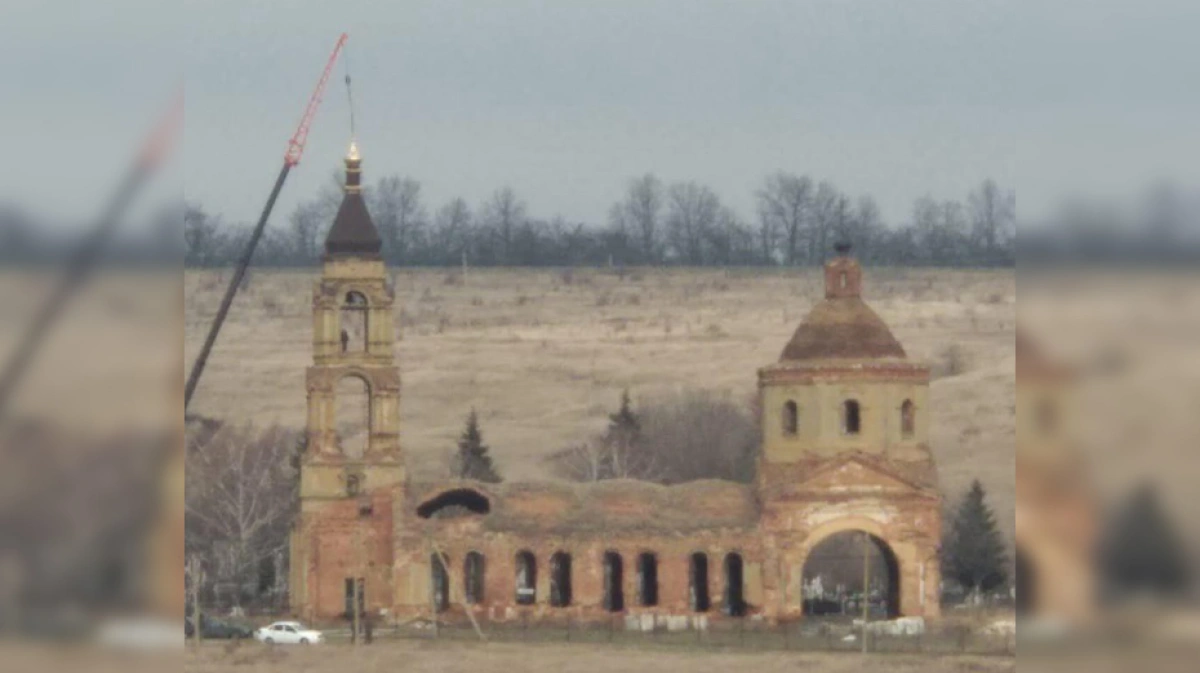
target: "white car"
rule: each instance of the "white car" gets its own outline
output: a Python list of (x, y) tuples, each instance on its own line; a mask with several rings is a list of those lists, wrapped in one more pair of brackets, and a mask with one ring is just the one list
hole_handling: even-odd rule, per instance
[(255, 639), (267, 644), (315, 644), (324, 642), (324, 635), (319, 631), (310, 629), (295, 621), (280, 621), (258, 629), (254, 633)]

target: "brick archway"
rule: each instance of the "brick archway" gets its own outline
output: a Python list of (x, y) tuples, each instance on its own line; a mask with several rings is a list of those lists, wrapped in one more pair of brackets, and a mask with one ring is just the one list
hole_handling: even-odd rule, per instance
[(883, 564), (887, 580), (885, 596), (885, 606), (888, 619), (901, 616), (902, 577), (899, 558), (892, 543), (888, 541), (885, 531), (879, 523), (866, 517), (845, 517), (822, 525), (812, 531), (806, 539), (799, 565), (802, 578), (808, 579), (812, 570), (808, 567), (817, 549), (837, 536), (857, 533), (865, 534), (878, 551), (877, 555)]
[(928, 596), (937, 594), (938, 576), (935, 569), (930, 575), (926, 570), (932, 561), (936, 566), (936, 549), (916, 541), (901, 537), (893, 527), (871, 518), (857, 515), (836, 517), (810, 529), (805, 537), (803, 545), (791, 557), (789, 563), (793, 569), (795, 581), (795, 600), (789, 599), (786, 611), (794, 614), (800, 610), (802, 602), (800, 582), (804, 579), (805, 568), (813, 551), (823, 542), (840, 533), (855, 532), (866, 533), (879, 549), (888, 565), (889, 592), (888, 601), (888, 617), (913, 616), (929, 616), (937, 614), (937, 605), (929, 603)]

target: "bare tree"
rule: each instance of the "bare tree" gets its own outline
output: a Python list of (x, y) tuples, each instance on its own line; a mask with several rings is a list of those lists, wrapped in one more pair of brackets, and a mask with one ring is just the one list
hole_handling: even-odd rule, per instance
[(709, 188), (692, 182), (674, 184), (668, 191), (668, 212), (667, 219), (668, 235), (673, 249), (678, 259), (684, 263), (699, 265), (705, 262), (705, 237), (716, 225), (721, 207), (718, 197)]
[(989, 258), (995, 255), (999, 243), (1008, 236), (1014, 225), (1016, 204), (1015, 192), (1002, 192), (994, 180), (987, 179), (973, 192), (968, 196), (973, 240)]
[(396, 264), (404, 264), (413, 261), (415, 250), (422, 243), (427, 217), (427, 213), (420, 200), (420, 183), (413, 179), (394, 176), (381, 177), (370, 194), (371, 214), (383, 240), (384, 252), (389, 262)]
[(331, 224), (325, 220), (325, 210), (319, 202), (312, 201), (299, 204), (289, 217), (292, 249), (292, 254), (299, 260), (307, 262), (317, 259), (323, 231)]
[(631, 478), (668, 484), (710, 478), (747, 482), (753, 478), (760, 431), (754, 415), (724, 396), (708, 391), (685, 391), (643, 402), (635, 412), (630, 405), (627, 395), (623, 397), (621, 409), (610, 417), (610, 426), (603, 434), (555, 453), (548, 459), (553, 471), (560, 476), (577, 481), (594, 481), (619, 478)]
[(811, 179), (806, 176), (796, 176), (782, 171), (768, 177), (763, 188), (758, 193), (760, 222), (759, 233), (759, 246), (766, 260), (770, 258), (776, 236), (781, 237), (783, 262), (790, 267), (800, 262), (801, 243), (807, 236), (807, 229), (809, 225), (813, 188)]
[(837, 235), (837, 228), (840, 215), (844, 214), (845, 208), (844, 197), (830, 182), (822, 181), (817, 187), (812, 199), (810, 232), (808, 238), (808, 259), (810, 263), (820, 263), (831, 248), (832, 239)]
[(442, 256), (441, 263), (457, 263), (468, 249), (471, 238), (472, 213), (464, 199), (455, 197), (439, 209), (434, 219), (434, 225), (431, 234), (431, 248)]
[[(209, 266), (219, 261), (224, 235), (218, 218), (209, 216), (200, 205), (190, 203), (185, 205), (183, 217), (185, 250), (185, 264), (197, 266)], [(9, 249), (11, 241), (5, 241), (4, 249)], [(9, 229), (11, 235), (15, 234), (18, 228)]]
[(518, 229), (526, 220), (526, 206), (508, 186), (496, 191), (482, 209), (482, 219), (496, 243), (496, 261), (502, 265), (512, 263), (513, 242)]
[(254, 583), (260, 566), (287, 550), (288, 533), (296, 512), (298, 481), (296, 458), (299, 442), (296, 434), (277, 427), (259, 431), (249, 426), (239, 427), (223, 426), (202, 445), (190, 441), (186, 465), (186, 545), (192, 554), (207, 556), (210, 579), (237, 587), (234, 600), (240, 600), (241, 587)]
[(625, 197), (610, 208), (610, 223), (623, 237), (631, 240), (641, 263), (654, 264), (661, 259), (661, 241), (660, 222), (664, 201), (662, 182), (652, 174), (648, 174), (630, 180)]

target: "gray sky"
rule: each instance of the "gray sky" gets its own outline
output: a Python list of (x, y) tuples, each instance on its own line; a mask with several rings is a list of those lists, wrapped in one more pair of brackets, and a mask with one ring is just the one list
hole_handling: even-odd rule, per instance
[[(291, 1), (6, 0), (0, 12), (0, 83), (5, 101), (0, 107), (0, 195), (65, 217), (90, 212), (111, 188), (123, 161), (182, 76), (188, 91), (182, 160), (163, 182), (233, 220), (254, 220), (278, 169), (283, 151), (338, 32), (346, 30), (366, 178), (396, 173), (420, 179), (428, 206), (461, 194), (474, 206), (499, 186), (512, 186), (536, 214), (600, 222), (630, 177), (650, 170), (667, 182), (692, 179), (707, 184), (745, 217), (753, 216), (753, 194), (767, 173), (781, 169), (829, 179), (850, 194), (874, 194), (890, 222), (905, 220), (916, 197), (959, 198), (989, 175), (1018, 192), (1021, 217), (1038, 217), (1069, 192), (1120, 195), (1163, 176), (1198, 185), (1200, 60), (1194, 57), (1200, 2), (969, 0), (764, 0), (454, 1), (335, 2)], [(272, 221), (277, 224), (337, 168), (348, 140), (348, 113), (340, 63), (315, 124), (306, 155), (286, 187)], [(71, 198), (63, 198), (61, 178), (73, 175)]]

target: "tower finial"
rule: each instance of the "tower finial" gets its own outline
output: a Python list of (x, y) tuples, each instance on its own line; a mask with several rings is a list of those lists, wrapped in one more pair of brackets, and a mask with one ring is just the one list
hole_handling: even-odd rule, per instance
[(344, 188), (347, 193), (357, 193), (361, 191), (361, 160), (356, 141), (352, 139), (345, 159), (346, 173), (345, 186)]

